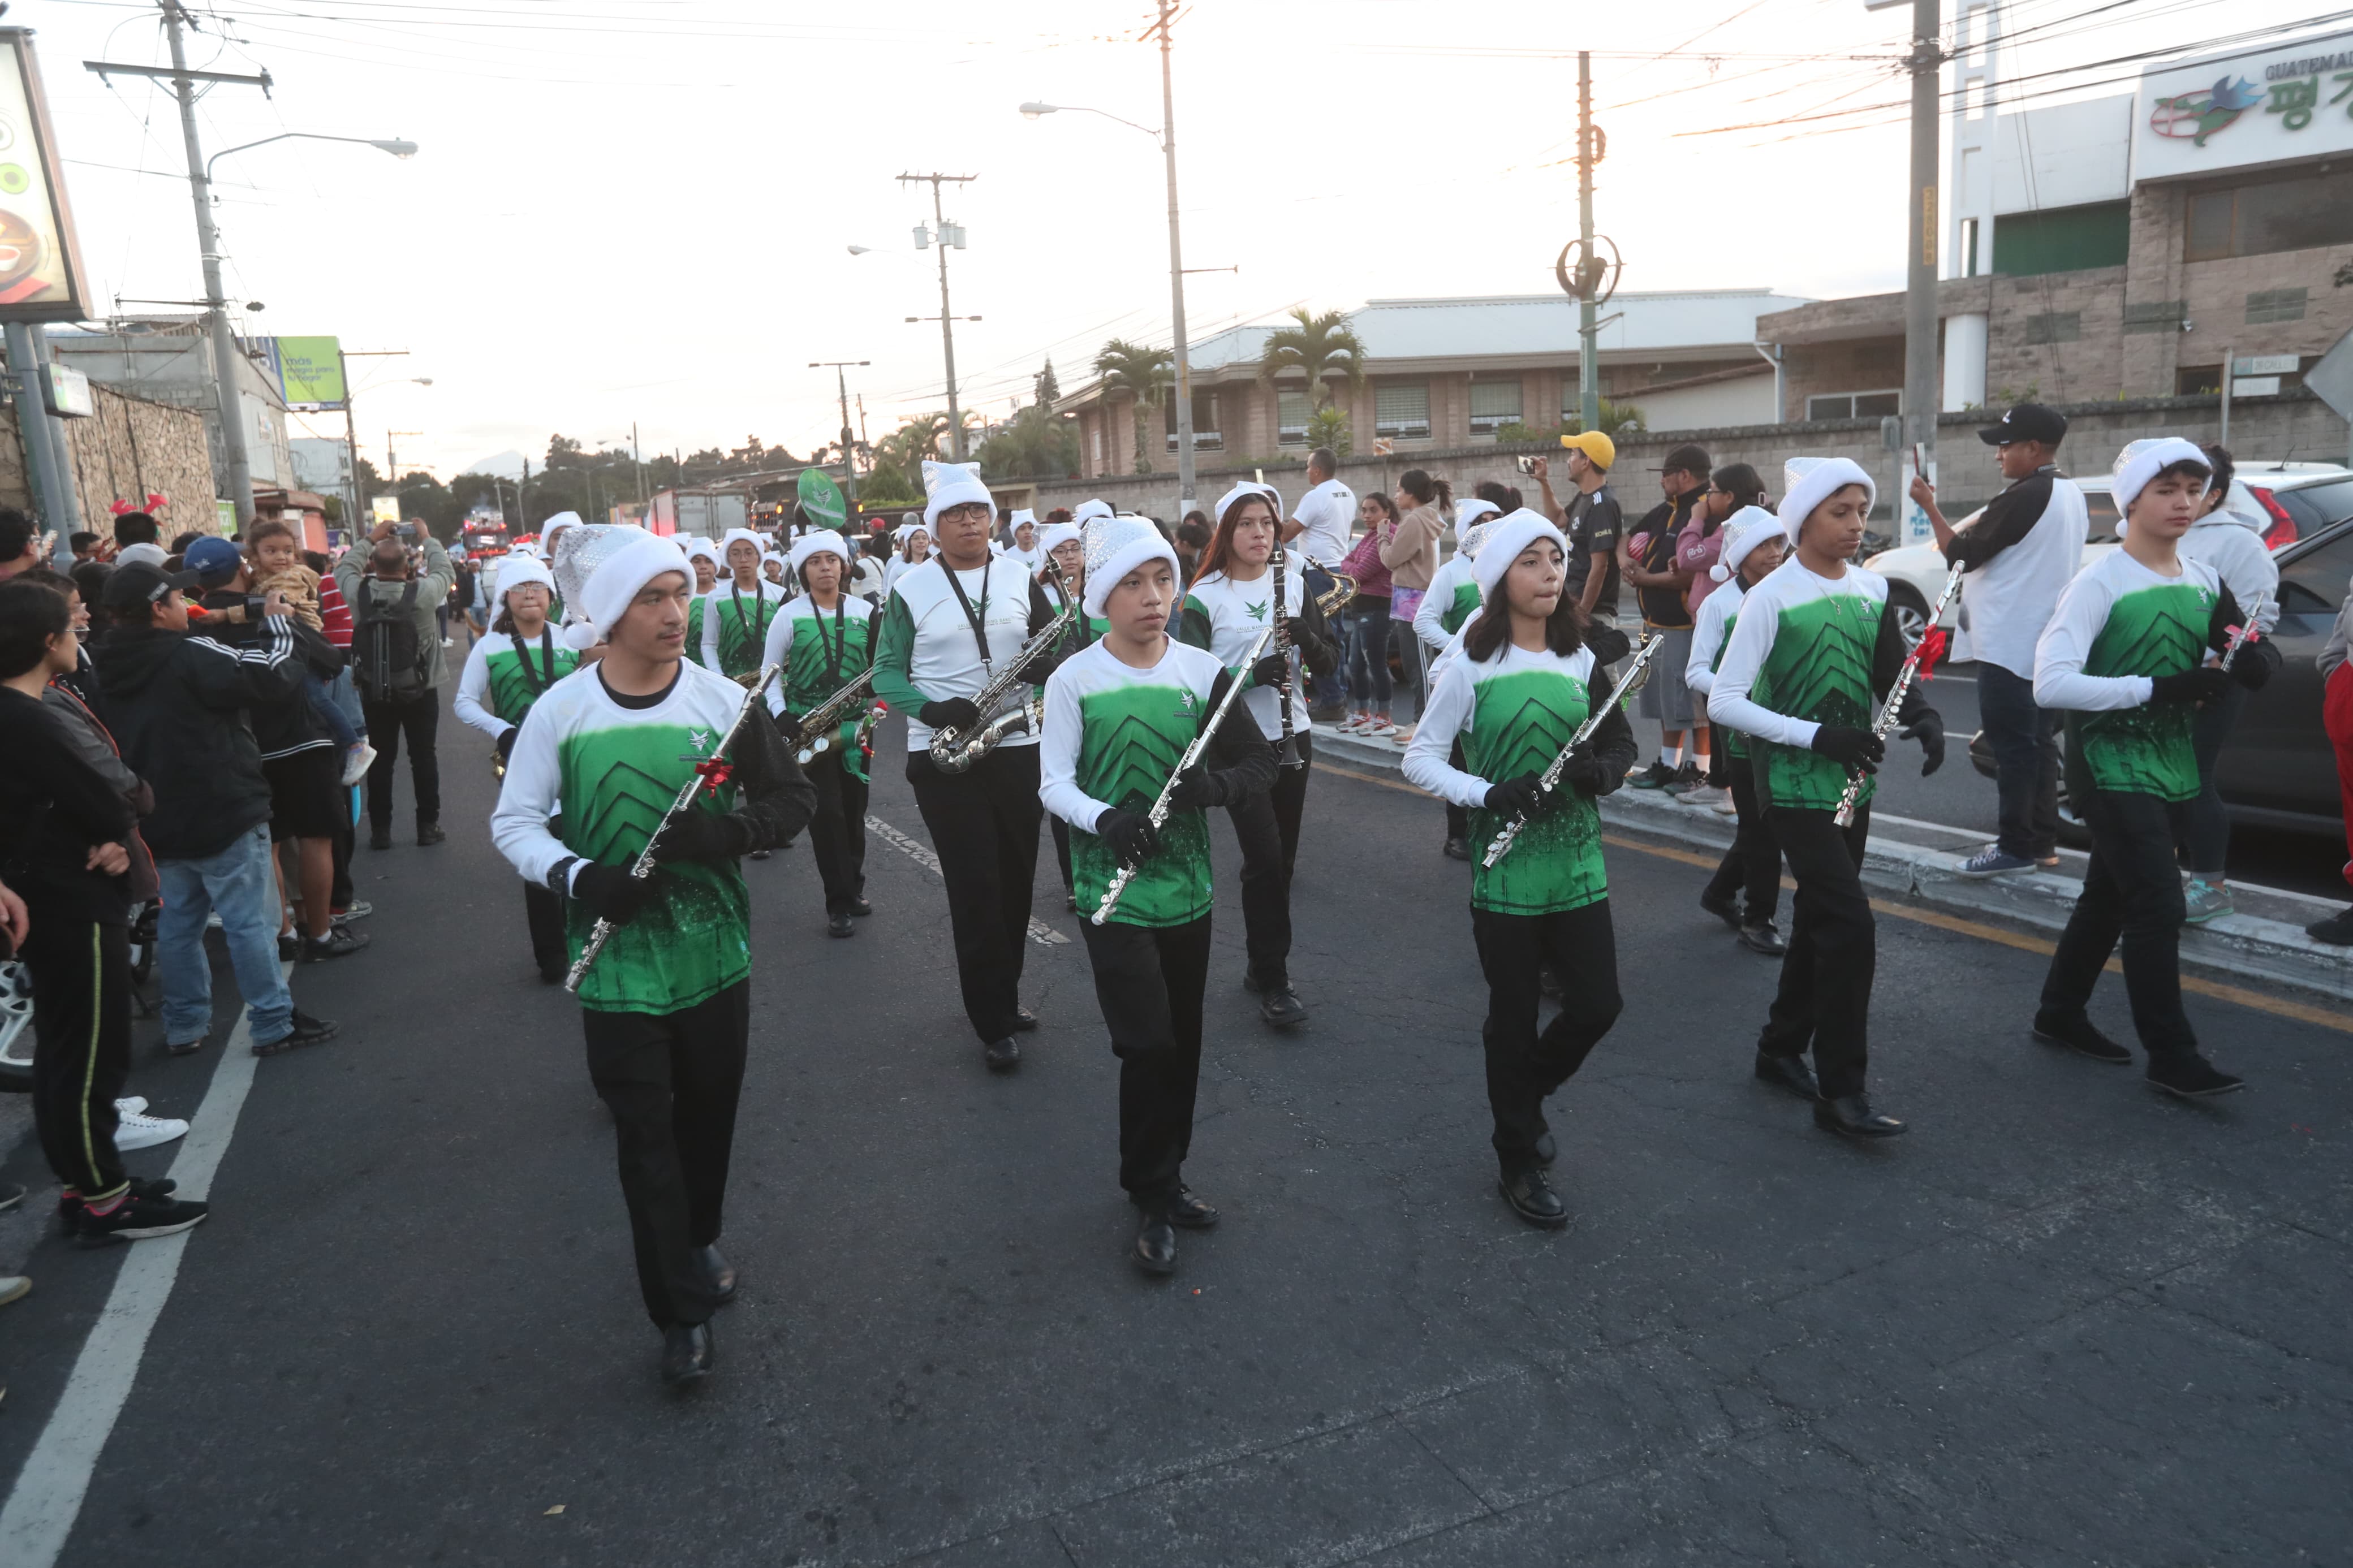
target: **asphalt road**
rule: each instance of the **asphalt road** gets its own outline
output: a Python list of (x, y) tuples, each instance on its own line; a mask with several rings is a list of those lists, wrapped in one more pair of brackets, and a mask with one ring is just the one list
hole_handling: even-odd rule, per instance
[[(1747, 1077), (1773, 971), (1697, 910), (1687, 852), (1615, 840), (1609, 850), (1627, 1013), (1556, 1103), (1567, 1231), (1534, 1232), (1502, 1206), (1487, 1147), (1465, 868), (1437, 857), (1434, 803), (1325, 770), (1309, 791), (1295, 970), (1315, 1016), (1295, 1038), (1268, 1034), (1244, 994), (1230, 836), (1219, 829), (1218, 957), (1192, 1183), (1228, 1216), (1157, 1283), (1124, 1261), (1132, 1222), (1114, 1183), (1113, 1065), (1048, 854), (1039, 911), (1067, 942), (1032, 944), (1025, 993), (1045, 1017), (1018, 1077), (991, 1079), (958, 1013), (940, 886), (916, 857), (877, 837), (869, 855), (874, 914), (853, 941), (828, 942), (806, 847), (751, 867), (760, 967), (725, 1249), (743, 1270), (743, 1298), (718, 1320), (719, 1376), (682, 1396), (664, 1392), (632, 1282), (607, 1119), (586, 1082), (573, 1005), (533, 981), (516, 883), (489, 846), (486, 747), (445, 726), (448, 845), (361, 856), (373, 949), (295, 976), (301, 1004), (343, 1024), (337, 1043), (259, 1063), (251, 1093), (61, 1560), (71, 1564), (934, 1564), (2183, 1563), (2342, 1562), (2353, 1531), (2353, 1348), (2342, 1319), (2353, 1275), (2353, 1061), (2343, 1023), (2314, 1010), (2190, 999), (2213, 1055), (2254, 1089), (2205, 1108), (2159, 1101), (2136, 1077), (2033, 1046), (2023, 1031), (2043, 962), (2035, 938), (1891, 914), (1880, 922), (1876, 1096), (1916, 1130), (1887, 1148), (1845, 1145)], [(34, 1295), (0, 1311), (0, 1477), (14, 1484), (131, 1249), (82, 1253), (49, 1238), (33, 1252)], [(194, 1110), (221, 1053), (167, 1062), (142, 1025), (134, 1087), (171, 1114)], [(922, 824), (894, 762), (881, 767), (873, 813), (920, 847)], [(44, 1184), (37, 1152), (19, 1147), (0, 1174)], [(2121, 986), (2109, 983), (2099, 1019), (2127, 1033)]]

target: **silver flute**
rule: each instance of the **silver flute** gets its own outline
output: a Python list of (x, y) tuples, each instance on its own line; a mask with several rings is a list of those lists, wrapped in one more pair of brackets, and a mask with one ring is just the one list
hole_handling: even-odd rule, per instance
[[(1917, 672), (1923, 652), (1936, 633), (1944, 611), (1959, 590), (1967, 564), (1954, 564), (1924, 624), (1922, 638), (1908, 654), (1881, 710), (1872, 726), (1871, 734), (1883, 742), (1898, 722), (1901, 706)], [(1842, 828), (1852, 825), (1867, 773), (1859, 769), (1852, 771), (1833, 816), (1834, 825)]]
[[(1609, 700), (1590, 711), (1538, 780), (1540, 801), (1556, 788), (1574, 752), (1588, 742), (1614, 708), (1619, 708), (1637, 690), (1646, 676), (1648, 663), (1666, 640), (1661, 636), (1645, 636), (1624, 676), (1610, 693)], [(1482, 858), (1482, 867), (1492, 868), (1509, 854), (1520, 833), (1533, 820), (1533, 812), (1515, 815), (1497, 834)]]
[(2266, 594), (2258, 599), (2253, 606), (2244, 613), (2242, 626), (2232, 628), (2220, 660), (2219, 668), (2228, 673), (2241, 647), (2250, 641), (2259, 640), (2262, 635), (2257, 626), (2262, 611), (2270, 600)]

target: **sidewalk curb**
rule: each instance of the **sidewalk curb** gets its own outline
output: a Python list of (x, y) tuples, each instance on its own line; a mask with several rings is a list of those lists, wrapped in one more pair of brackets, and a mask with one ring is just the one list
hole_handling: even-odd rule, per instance
[[(1957, 874), (1965, 857), (1874, 834), (1867, 848), (1863, 880), (1878, 890), (1906, 895), (1932, 907), (1960, 912), (1993, 915), (2054, 932), (2063, 929), (2081, 889), (2080, 880), (2041, 871), (1977, 881)], [(2180, 952), (2184, 967), (2226, 981), (2265, 980), (2341, 1001), (2353, 1001), (2353, 950), (2320, 943), (2289, 922), (2234, 913), (2182, 931)], [(1731, 819), (1681, 804), (1661, 793), (1621, 790), (1601, 802), (1601, 817), (1609, 826), (1719, 851), (1729, 847), (1734, 834)], [(1327, 725), (1316, 725), (1314, 742), (1317, 754), (1335, 763), (1400, 772), (1403, 752), (1397, 747), (1339, 735)]]

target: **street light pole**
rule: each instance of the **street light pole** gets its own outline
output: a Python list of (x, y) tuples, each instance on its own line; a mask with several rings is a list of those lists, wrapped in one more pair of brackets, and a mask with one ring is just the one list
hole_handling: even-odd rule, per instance
[(359, 455), (356, 445), (354, 404), (355, 391), (347, 363), (349, 357), (406, 357), (410, 351), (344, 351), (338, 347), (339, 362), (343, 376), (350, 479), (349, 485), (352, 500), (351, 514), (343, 523), (347, 531), (354, 539), (365, 531), (361, 514), (367, 502), (358, 474)]
[(844, 495), (847, 508), (854, 509), (856, 504), (857, 484), (845, 366), (867, 366), (871, 362), (810, 362), (810, 368), (836, 368), (841, 422), (839, 441), (845, 468)]
[(1164, 98), (1163, 146), (1166, 173), (1174, 350), (1176, 386), (1176, 431), (1179, 490), (1177, 515), (1181, 520), (1195, 505), (1196, 474), (1191, 382), (1183, 281), (1176, 138), (1174, 125), (1170, 26), (1176, 7), (1174, 0), (1159, 0), (1158, 24)]
[(941, 321), (943, 331), (947, 412), (951, 426), (951, 449), (954, 462), (965, 461), (966, 444), (958, 405), (955, 363), (946, 253), (948, 246), (941, 189), (943, 183), (967, 184), (977, 176), (953, 176), (934, 173), (926, 174), (902, 174), (901, 182), (929, 182), (933, 188), (934, 205), (934, 244), (939, 251), (938, 265), (942, 306)]

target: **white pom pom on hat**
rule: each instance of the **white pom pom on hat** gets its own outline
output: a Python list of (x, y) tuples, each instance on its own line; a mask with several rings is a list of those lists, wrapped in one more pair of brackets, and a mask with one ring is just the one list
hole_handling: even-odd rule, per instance
[(1721, 545), (1718, 561), (1708, 570), (1712, 579), (1719, 584), (1728, 582), (1748, 554), (1762, 542), (1782, 531), (1779, 519), (1761, 507), (1751, 505), (1738, 510), (1720, 526)]

